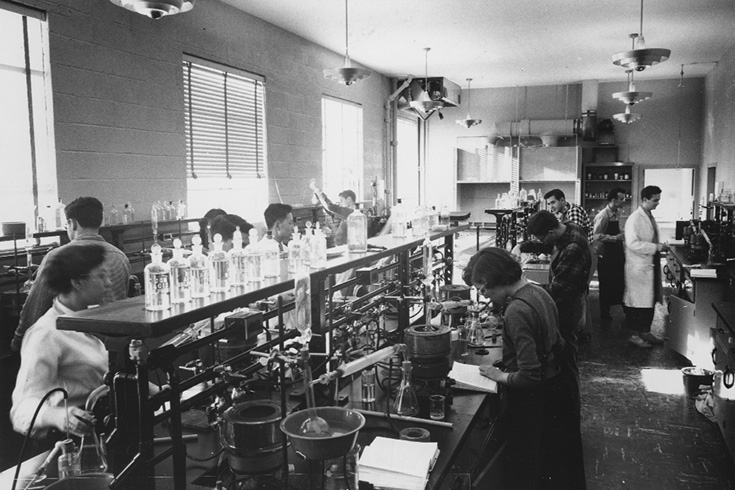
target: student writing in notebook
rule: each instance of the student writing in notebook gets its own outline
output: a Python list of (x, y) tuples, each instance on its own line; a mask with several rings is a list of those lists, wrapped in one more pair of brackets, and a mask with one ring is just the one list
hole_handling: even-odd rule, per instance
[(473, 256), (463, 274), (464, 281), (474, 286), (497, 306), (504, 306), (504, 321), (502, 366), (485, 365), (479, 367), (482, 374), (504, 386), (507, 397), (507, 447), (504, 477), (505, 488), (522, 489), (586, 489), (581, 438), (577, 378), (565, 359), (564, 342), (558, 330), (558, 312), (552, 297), (541, 287), (531, 284), (522, 275), (521, 266), (514, 256), (502, 249), (492, 247), (481, 250)]

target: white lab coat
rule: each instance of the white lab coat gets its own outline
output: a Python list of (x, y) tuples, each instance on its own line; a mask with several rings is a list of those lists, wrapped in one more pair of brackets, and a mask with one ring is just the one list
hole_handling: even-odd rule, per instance
[(625, 227), (625, 288), (623, 301), (626, 306), (637, 308), (651, 308), (655, 306), (654, 275), (653, 257), (658, 250), (658, 243), (654, 242), (654, 235), (659, 235), (658, 226), (654, 225), (643, 209), (640, 207), (632, 213), (626, 222)]

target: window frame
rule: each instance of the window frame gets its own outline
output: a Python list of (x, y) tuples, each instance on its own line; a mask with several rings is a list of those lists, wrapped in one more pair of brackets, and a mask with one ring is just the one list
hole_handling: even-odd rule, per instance
[[(354, 191), (358, 202), (362, 200), (364, 184), (364, 110), (362, 104), (323, 94), (322, 102), (322, 188), (326, 195), (336, 202), (338, 194), (343, 191), (349, 189)], [(355, 118), (356, 133), (349, 138), (345, 137), (345, 133), (348, 129), (343, 122), (338, 129), (329, 127), (328, 104), (339, 104), (344, 118), (344, 110), (352, 108), (356, 109)], [(352, 140), (356, 143), (350, 158), (354, 163), (353, 167), (344, 164), (345, 159), (346, 142)], [(335, 156), (331, 142), (335, 136), (342, 144)], [(354, 175), (351, 181), (346, 174)]]

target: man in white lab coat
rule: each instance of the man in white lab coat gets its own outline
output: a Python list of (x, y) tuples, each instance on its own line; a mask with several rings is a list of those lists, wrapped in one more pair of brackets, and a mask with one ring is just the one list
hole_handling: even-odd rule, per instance
[(654, 336), (650, 331), (655, 309), (655, 304), (662, 301), (662, 286), (660, 262), (661, 253), (668, 251), (668, 245), (659, 241), (659, 228), (651, 212), (659, 206), (662, 190), (656, 186), (645, 186), (641, 192), (641, 205), (628, 219), (625, 225), (625, 291), (623, 300), (628, 326), (634, 332), (627, 342), (641, 348), (650, 348), (654, 344), (662, 344), (664, 341)]

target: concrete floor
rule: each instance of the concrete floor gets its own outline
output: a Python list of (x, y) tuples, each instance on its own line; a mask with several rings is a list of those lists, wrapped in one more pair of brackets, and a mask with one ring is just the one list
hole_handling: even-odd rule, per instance
[[(712, 490), (735, 489), (735, 465), (729, 455), (717, 425), (695, 410), (694, 401), (685, 396), (680, 368), (688, 365), (687, 361), (663, 346), (645, 350), (627, 344), (628, 332), (624, 327), (624, 317), (621, 306), (612, 307), (612, 321), (600, 322), (597, 292), (591, 291), (592, 320), (592, 342), (580, 346), (579, 359), (582, 395), (582, 429), (588, 490), (636, 489), (683, 489)], [(659, 336), (665, 336), (666, 308), (658, 305), (652, 331)]]

